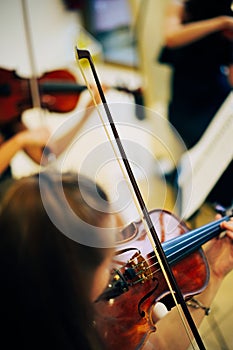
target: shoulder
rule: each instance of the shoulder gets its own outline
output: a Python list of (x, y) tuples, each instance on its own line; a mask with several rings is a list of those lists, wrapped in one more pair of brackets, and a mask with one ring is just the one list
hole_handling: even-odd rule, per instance
[(166, 12), (166, 16), (172, 18), (172, 17), (176, 17), (183, 18), (185, 10), (185, 6), (184, 1), (180, 0), (172, 0), (167, 7)]

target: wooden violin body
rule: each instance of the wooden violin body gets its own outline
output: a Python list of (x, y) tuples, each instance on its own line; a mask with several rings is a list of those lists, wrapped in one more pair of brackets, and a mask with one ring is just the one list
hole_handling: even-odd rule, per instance
[[(117, 246), (117, 251), (113, 261), (113, 267), (109, 283), (105, 291), (95, 303), (96, 316), (95, 323), (99, 333), (103, 339), (104, 343), (111, 349), (131, 350), (140, 349), (150, 333), (157, 329), (152, 319), (152, 308), (158, 301), (162, 301), (170, 310), (174, 305), (174, 301), (157, 260), (154, 251), (151, 252), (151, 244), (142, 222), (129, 224), (122, 232), (122, 240)], [(221, 232), (219, 222), (205, 226), (199, 229), (190, 231), (186, 225), (168, 212), (161, 210), (155, 210), (149, 213), (160, 238), (164, 251), (183, 296), (186, 299), (201, 292), (206, 288), (209, 278), (209, 270), (205, 256), (200, 248), (202, 244)]]
[[(88, 88), (84, 85), (78, 84), (77, 80), (73, 74), (67, 70), (60, 69), (45, 73), (41, 77), (37, 79), (38, 87), (40, 98), (41, 108), (49, 110), (50, 112), (65, 113), (72, 111), (76, 107), (82, 92)], [(15, 71), (11, 71), (0, 67), (0, 125), (8, 123), (12, 121), (19, 116), (26, 110), (33, 107), (33, 103), (30, 88), (30, 79), (20, 78)], [(141, 88), (134, 90), (130, 90), (125, 87), (119, 86), (115, 86), (114, 89), (132, 94), (137, 105), (143, 105), (143, 100)], [(142, 109), (137, 109), (136, 114), (138, 118), (143, 119)]]
[[(72, 111), (76, 106), (82, 91), (86, 89), (86, 87), (77, 84), (75, 77), (67, 70), (57, 70), (46, 73), (38, 79), (38, 85), (40, 96), (41, 107), (52, 112), (63, 113)], [(15, 72), (0, 68), (0, 124), (4, 124), (10, 122), (22, 114), (25, 110), (33, 107), (33, 106), (30, 88), (30, 79), (21, 78)]]

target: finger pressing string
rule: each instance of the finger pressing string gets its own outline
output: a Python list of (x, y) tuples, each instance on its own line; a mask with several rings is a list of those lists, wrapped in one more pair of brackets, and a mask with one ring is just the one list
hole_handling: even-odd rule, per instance
[(233, 240), (233, 218), (229, 218), (231, 219), (229, 221), (225, 221), (221, 223), (221, 228), (224, 229), (225, 229), (224, 234), (226, 235)]

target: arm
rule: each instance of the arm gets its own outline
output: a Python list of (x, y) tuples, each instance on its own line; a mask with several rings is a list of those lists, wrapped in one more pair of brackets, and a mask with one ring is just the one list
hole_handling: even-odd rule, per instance
[(184, 16), (184, 7), (182, 3), (175, 0), (170, 5), (167, 10), (165, 18), (165, 27), (164, 31), (165, 39), (166, 46), (171, 47), (176, 47), (185, 45), (198, 40), (210, 34), (218, 31), (229, 30), (233, 31), (233, 18), (225, 16), (221, 16), (213, 18), (185, 24), (182, 24)]
[(49, 139), (51, 135), (48, 129), (44, 127), (33, 129), (28, 129), (25, 127), (21, 127), (21, 130), (8, 140), (0, 145), (0, 175), (8, 167), (12, 159), (18, 151), (24, 151), (32, 160), (38, 164), (43, 160), (43, 165), (47, 165), (47, 158), (42, 156), (45, 146), (48, 146), (50, 151), (56, 156), (59, 156), (64, 150), (70, 142), (75, 135), (80, 129), (90, 115), (92, 110), (88, 109), (85, 112), (84, 117), (72, 128), (57, 140), (53, 140), (49, 143)]
[(43, 149), (47, 142), (50, 134), (46, 128), (38, 128), (40, 129), (30, 130), (26, 129), (21, 131), (7, 141), (4, 142), (0, 147), (0, 174), (8, 167), (12, 159), (18, 151), (23, 150), (35, 161), (40, 164), (40, 161)]
[[(226, 230), (225, 236), (221, 238), (216, 238), (207, 243), (204, 248), (208, 261), (210, 269), (210, 280), (207, 287), (197, 298), (203, 305), (210, 306), (214, 299), (225, 277), (233, 268), (233, 218), (228, 222), (221, 223), (222, 228)], [(190, 342), (188, 337), (184, 337), (185, 333), (183, 326), (181, 323), (180, 317), (176, 308), (173, 308), (169, 313), (156, 324), (156, 332), (151, 334), (146, 344), (143, 348), (143, 350), (151, 350), (155, 348), (157, 350), (171, 350), (175, 349), (184, 350), (188, 348)], [(196, 309), (190, 308), (190, 312), (197, 327), (199, 327), (205, 315), (205, 314), (202, 308)]]
[[(42, 156), (45, 146), (48, 146), (49, 150), (56, 156), (59, 156), (65, 149), (77, 133), (83, 126), (87, 120), (90, 116), (93, 110), (91, 107), (93, 106), (93, 102), (94, 101), (90, 100), (86, 107), (84, 115), (80, 121), (76, 125), (71, 128), (63, 135), (57, 139), (50, 142), (49, 143), (49, 139), (51, 135), (48, 129), (44, 127), (33, 129), (28, 129), (21, 123), (18, 124), (15, 131), (16, 133), (11, 139), (5, 142), (0, 145), (0, 174), (8, 167), (12, 159), (18, 151), (22, 150), (34, 161), (38, 164), (42, 163), (41, 162)], [(99, 103), (99, 96), (97, 91), (95, 91), (94, 96), (97, 103)], [(44, 156), (42, 165), (47, 165), (47, 158)]]

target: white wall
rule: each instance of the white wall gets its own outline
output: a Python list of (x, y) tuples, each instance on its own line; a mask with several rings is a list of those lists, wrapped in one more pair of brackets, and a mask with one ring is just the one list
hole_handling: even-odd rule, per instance
[(78, 29), (80, 21), (76, 12), (68, 11), (64, 8), (62, 0), (2, 0), (0, 4), (0, 45), (1, 49), (0, 62), (0, 66), (11, 69), (16, 69), (22, 75), (30, 75), (31, 69), (31, 65), (29, 59), (29, 53), (26, 41), (24, 14), (22, 5), (24, 1), (26, 9), (26, 16), (30, 31), (34, 61), (37, 73), (39, 73), (59, 67), (65, 66), (74, 59), (73, 49), (77, 36)]

